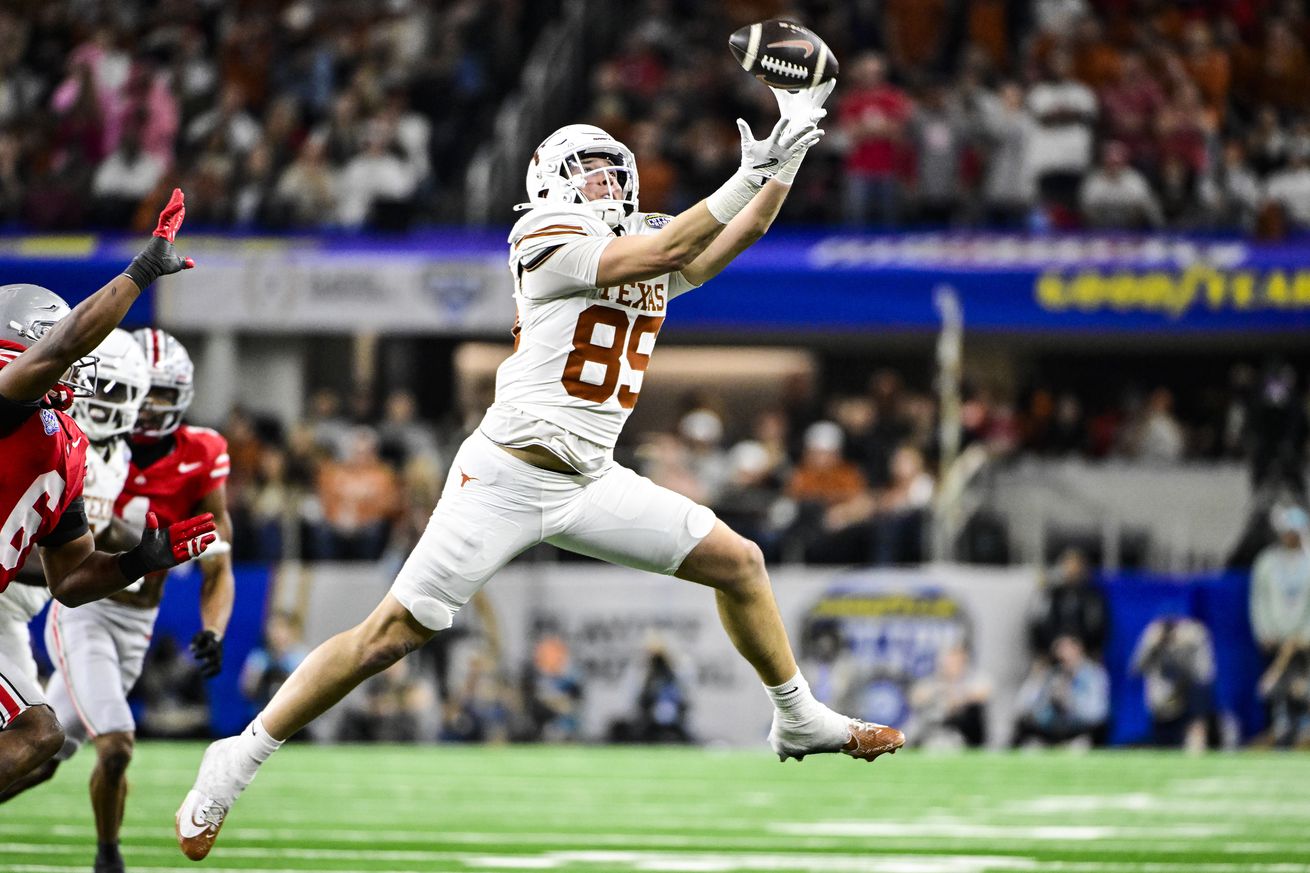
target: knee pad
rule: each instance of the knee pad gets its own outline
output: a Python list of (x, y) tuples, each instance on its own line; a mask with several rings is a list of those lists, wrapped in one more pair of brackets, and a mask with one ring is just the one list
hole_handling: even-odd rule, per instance
[(415, 620), (426, 628), (435, 632), (444, 630), (452, 626), (455, 611), (446, 604), (435, 598), (420, 595), (415, 597), (408, 603), (402, 603), (409, 611)]

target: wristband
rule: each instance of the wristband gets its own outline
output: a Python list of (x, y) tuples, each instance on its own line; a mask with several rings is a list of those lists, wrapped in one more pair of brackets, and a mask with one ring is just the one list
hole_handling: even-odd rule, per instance
[(788, 161), (783, 164), (774, 177), (777, 182), (790, 187), (793, 183), (796, 175), (806, 154), (809, 149), (800, 149)]
[(141, 553), (140, 546), (119, 554), (118, 561), (119, 570), (130, 584), (145, 576), (149, 571), (145, 560)]
[(717, 222), (726, 225), (748, 205), (753, 197), (760, 189), (761, 185), (752, 179), (744, 168), (739, 170), (717, 190), (706, 198), (704, 202)]

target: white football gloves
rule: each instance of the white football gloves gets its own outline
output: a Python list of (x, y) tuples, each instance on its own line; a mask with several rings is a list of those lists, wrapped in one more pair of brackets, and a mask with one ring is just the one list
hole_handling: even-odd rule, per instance
[(737, 123), (741, 138), (742, 160), (739, 170), (722, 187), (706, 198), (705, 204), (716, 220), (725, 225), (746, 207), (757, 191), (770, 179), (777, 179), (781, 184), (791, 185), (806, 152), (823, 137), (824, 131), (815, 125), (827, 114), (822, 105), (835, 86), (834, 80), (819, 87), (792, 91), (772, 89), (780, 107), (781, 118), (764, 140), (756, 140), (746, 122), (738, 118)]
[[(770, 89), (778, 103), (782, 122), (790, 129), (816, 128), (818, 124), (828, 113), (822, 106), (835, 87), (837, 81), (835, 79), (816, 87), (792, 90), (775, 88)], [(817, 142), (817, 138), (794, 153), (774, 177), (779, 183), (791, 185), (809, 147)], [(817, 128), (817, 133), (821, 136), (824, 131)]]
[(798, 153), (802, 154), (822, 137), (824, 131), (816, 129), (815, 123), (789, 123), (787, 118), (780, 119), (766, 139), (756, 140), (746, 122), (739, 118), (737, 124), (740, 133), (742, 153), (741, 171), (747, 174), (760, 185), (779, 174), (785, 165)]

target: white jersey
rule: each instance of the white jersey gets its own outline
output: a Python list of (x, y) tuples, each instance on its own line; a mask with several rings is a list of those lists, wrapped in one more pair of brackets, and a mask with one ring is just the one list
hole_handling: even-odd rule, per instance
[[(586, 476), (597, 477), (609, 466), (616, 441), (637, 399), (669, 301), (695, 287), (678, 272), (608, 288), (597, 288), (596, 279), (601, 252), (618, 235), (584, 206), (549, 205), (530, 210), (511, 230), (509, 263), (516, 289), (515, 353), (498, 368), (495, 400), (480, 428), (492, 441), (508, 446), (544, 445)], [(666, 215), (637, 213), (625, 219), (618, 232), (627, 235), (656, 233), (670, 220)]]
[(87, 454), (87, 470), (84, 482), (83, 495), (88, 524), (93, 535), (99, 535), (107, 529), (113, 516), (115, 503), (123, 489), (129, 472), (131, 451), (126, 439), (115, 438), (107, 444), (92, 444)]

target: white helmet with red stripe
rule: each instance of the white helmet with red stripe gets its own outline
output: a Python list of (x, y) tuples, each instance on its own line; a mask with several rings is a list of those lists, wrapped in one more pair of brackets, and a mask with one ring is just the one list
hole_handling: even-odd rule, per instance
[[(614, 227), (638, 208), (639, 181), (635, 159), (632, 151), (600, 128), (592, 125), (574, 124), (560, 128), (545, 139), (533, 154), (526, 176), (526, 184), (530, 207), (552, 203), (588, 205), (606, 224)], [(609, 197), (589, 199), (583, 191), (592, 176), (603, 177)]]
[(134, 428), (142, 402), (151, 388), (150, 372), (141, 348), (132, 335), (116, 327), (94, 352), (97, 359), (93, 396), (79, 397), (73, 404), (71, 413), (88, 437), (94, 442), (102, 442), (118, 435), (130, 433)]
[(135, 331), (133, 335), (143, 351), (150, 375), (150, 388), (141, 407), (133, 435), (149, 439), (161, 439), (175, 433), (194, 397), (194, 366), (184, 346), (172, 335), (162, 330), (146, 328)]

